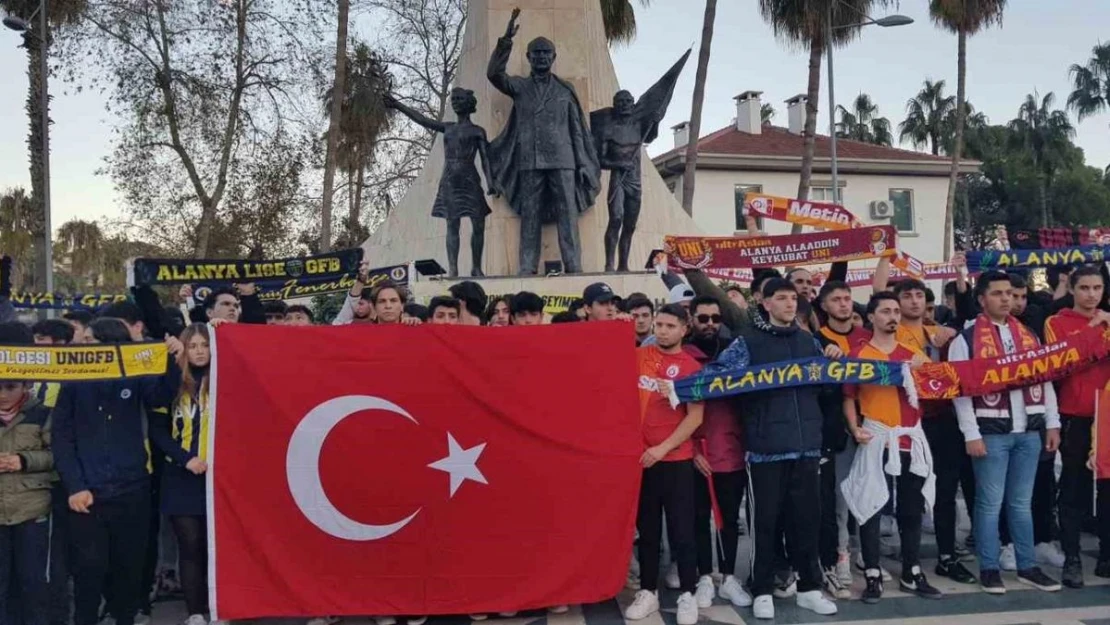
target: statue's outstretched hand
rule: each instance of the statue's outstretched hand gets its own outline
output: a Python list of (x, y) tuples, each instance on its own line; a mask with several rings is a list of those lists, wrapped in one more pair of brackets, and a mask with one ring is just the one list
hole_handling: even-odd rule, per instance
[(505, 37), (510, 39), (513, 38), (519, 29), (519, 25), (515, 24), (520, 12), (520, 8), (514, 8), (511, 15), (511, 18), (507, 26), (505, 33)]

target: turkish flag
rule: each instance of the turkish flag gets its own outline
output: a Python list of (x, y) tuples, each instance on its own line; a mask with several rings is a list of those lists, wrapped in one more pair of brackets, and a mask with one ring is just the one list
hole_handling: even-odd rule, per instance
[(395, 326), (289, 327), (237, 325), (218, 327), (214, 344), (209, 484), (210, 596), (213, 618), (238, 619), (271, 616), (469, 614), (597, 602), (613, 597), (624, 584), (633, 539), (642, 452), (632, 325), (612, 322), (531, 327)]
[(1110, 479), (1110, 388), (1096, 392), (1096, 413), (1092, 427), (1092, 435), (1095, 467), (1094, 472), (1096, 480)]

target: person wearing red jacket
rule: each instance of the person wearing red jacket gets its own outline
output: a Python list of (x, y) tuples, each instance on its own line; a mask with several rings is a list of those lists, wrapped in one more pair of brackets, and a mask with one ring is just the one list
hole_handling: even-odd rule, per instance
[[(1092, 474), (1086, 465), (1091, 443), (1092, 424), (1095, 411), (1095, 397), (1110, 381), (1110, 361), (1101, 361), (1064, 378), (1056, 383), (1062, 425), (1060, 451), (1062, 464), (1058, 499), (1061, 543), (1065, 558), (1062, 579), (1063, 584), (1071, 588), (1084, 587), (1083, 571), (1080, 556), (1080, 532), (1084, 520), (1090, 513), (1091, 502)], [(1073, 306), (1048, 318), (1045, 327), (1046, 342), (1053, 343), (1104, 321), (1108, 314), (1098, 309), (1105, 290), (1104, 279), (1097, 267), (1085, 266), (1074, 270), (1068, 278), (1069, 290), (1073, 298)], [(1110, 545), (1100, 544), (1100, 554), (1110, 553)]]
[[(706, 401), (703, 422), (694, 434), (695, 464), (701, 474), (695, 477), (696, 546), (699, 580), (695, 596), (700, 608), (711, 606), (714, 594), (710, 526), (711, 503), (709, 489), (709, 479), (713, 484), (722, 515), (720, 573), (725, 577), (718, 594), (738, 607), (750, 607), (753, 601), (736, 576), (736, 558), (739, 535), (738, 521), (741, 503), (747, 484), (742, 433), (733, 398)], [(702, 295), (691, 300), (692, 332), (684, 350), (702, 365), (713, 362), (731, 341), (721, 336), (722, 318), (720, 302), (711, 296)]]

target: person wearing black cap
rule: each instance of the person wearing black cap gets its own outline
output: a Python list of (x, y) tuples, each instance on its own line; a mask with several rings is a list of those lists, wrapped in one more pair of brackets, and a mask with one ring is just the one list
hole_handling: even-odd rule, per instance
[[(779, 538), (777, 524), (785, 509), (793, 521), (787, 532), (787, 550), (798, 577), (796, 602), (799, 606), (823, 615), (836, 614), (837, 606), (822, 594), (822, 574), (818, 559), (818, 542), (820, 511), (819, 465), (824, 423), (821, 394), (840, 390), (814, 386), (770, 389), (747, 394), (744, 399), (743, 421), (748, 465), (750, 503), (752, 512), (751, 529), (754, 540), (754, 563), (752, 569), (753, 612), (758, 619), (774, 618), (772, 591), (775, 585), (775, 543)], [(796, 321), (798, 294), (793, 284), (782, 278), (771, 278), (762, 285), (763, 303), (768, 317), (754, 317), (752, 327), (742, 330), (739, 336), (707, 370), (730, 369), (819, 356), (823, 353), (813, 336), (801, 331)]]
[(606, 321), (615, 319), (617, 312), (616, 302), (618, 298), (609, 285), (600, 282), (588, 285), (583, 292), (583, 299), (585, 306), (587, 321)]

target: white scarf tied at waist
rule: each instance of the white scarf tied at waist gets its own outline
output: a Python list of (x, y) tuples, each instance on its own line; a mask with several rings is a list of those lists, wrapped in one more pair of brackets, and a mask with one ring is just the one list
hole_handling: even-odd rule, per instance
[[(898, 438), (905, 435), (911, 439), (909, 473), (926, 478), (922, 490), (926, 507), (922, 512), (933, 509), (935, 498), (936, 480), (933, 470), (933, 461), (927, 440), (919, 422), (914, 428), (888, 426), (875, 420), (865, 419), (862, 427), (874, 436), (870, 442), (858, 446), (849, 474), (840, 485), (841, 490), (850, 511), (861, 525), (870, 519), (886, 505), (889, 495), (885, 474), (900, 476), (903, 470)], [(882, 460), (884, 448), (890, 450), (885, 467)]]

